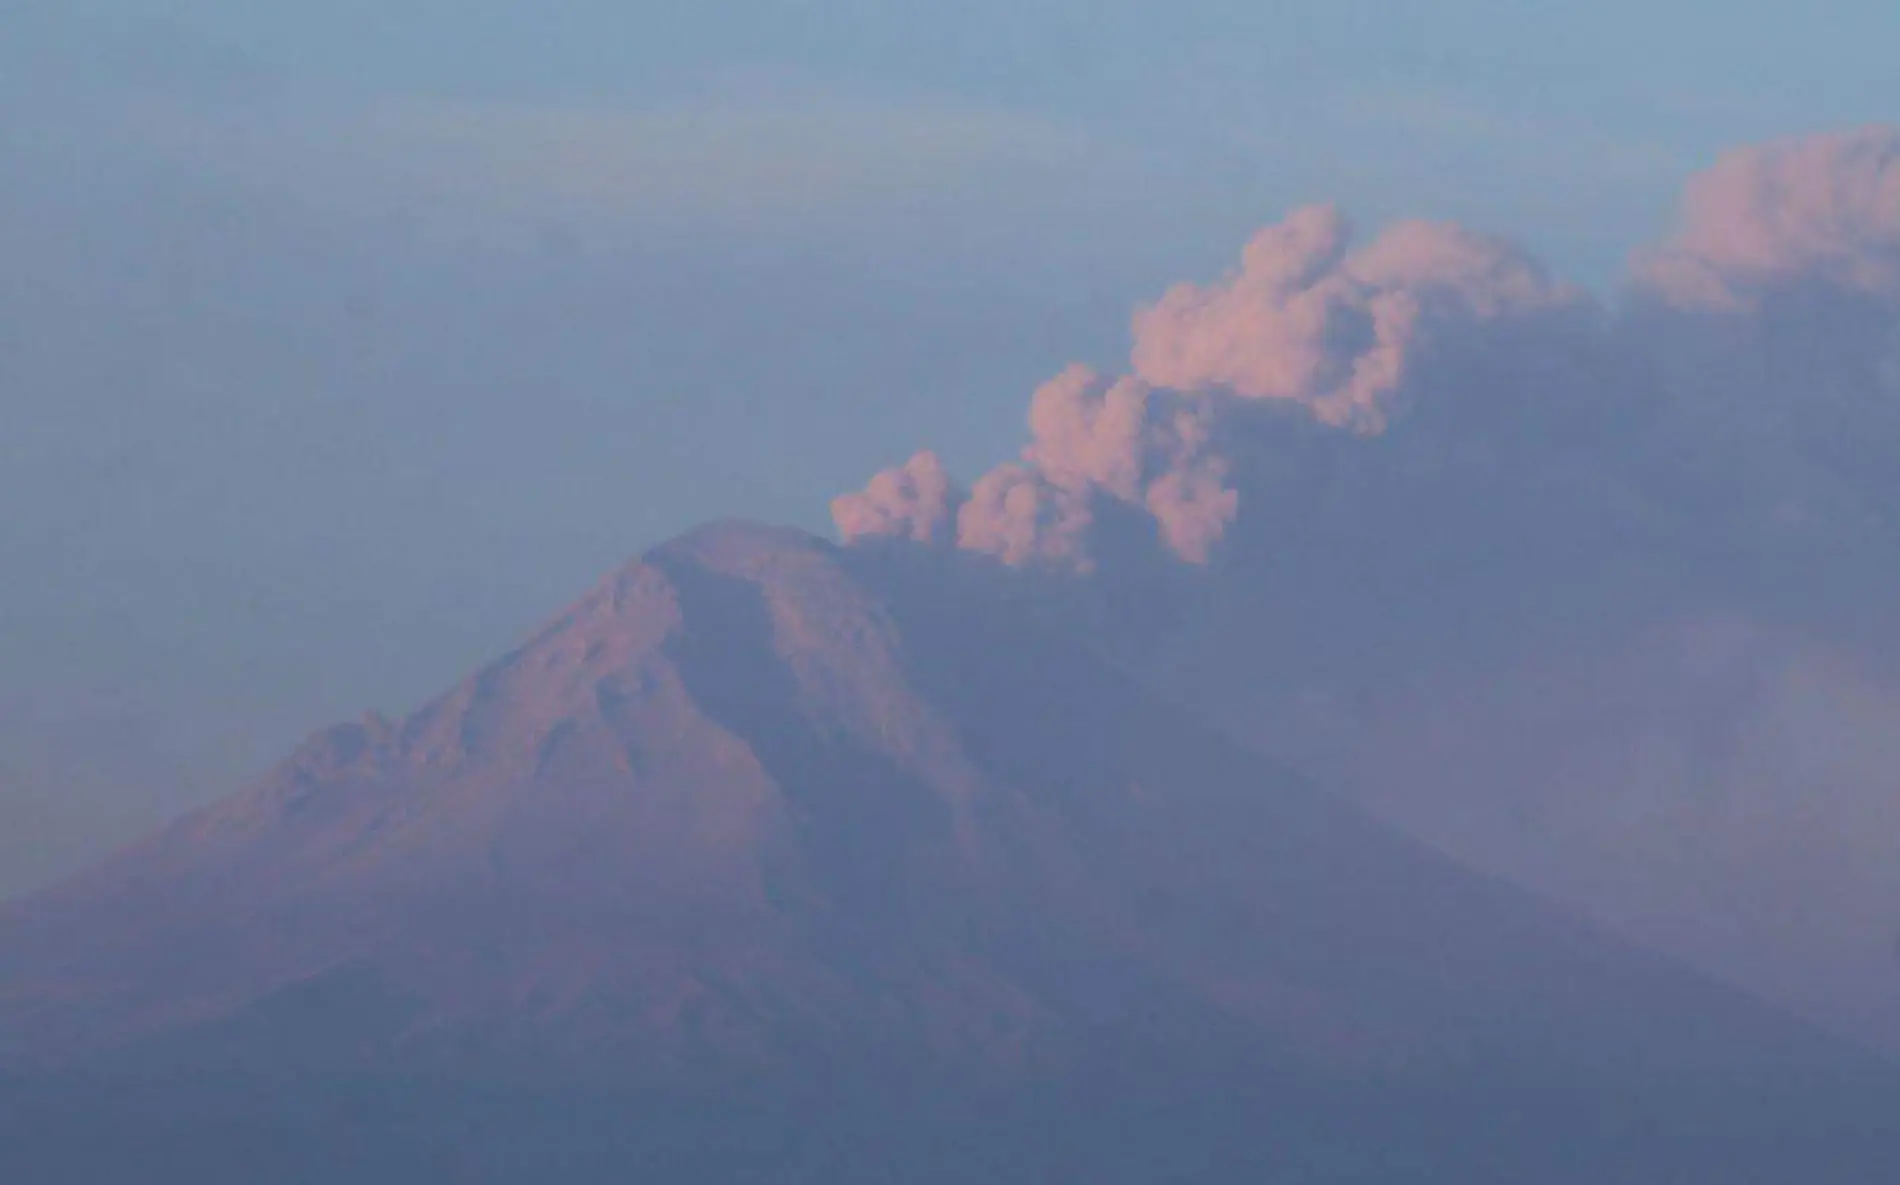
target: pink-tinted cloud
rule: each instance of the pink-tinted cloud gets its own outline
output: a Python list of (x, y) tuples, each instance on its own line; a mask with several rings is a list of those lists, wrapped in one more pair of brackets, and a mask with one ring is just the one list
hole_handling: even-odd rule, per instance
[(1204, 563), (1239, 510), (1240, 492), (1230, 480), (1231, 458), (1215, 427), (1223, 408), (1271, 398), (1297, 401), (1324, 423), (1365, 432), (1380, 431), (1398, 412), (1410, 379), (1432, 347), (1481, 326), (1589, 304), (1579, 291), (1551, 283), (1530, 259), (1501, 242), (1450, 227), (1415, 222), (1399, 224), (1354, 253), (1345, 221), (1329, 206), (1298, 210), (1249, 244), (1240, 273), (1208, 289), (1183, 284), (1136, 318), (1135, 375), (1112, 381), (1085, 367), (1073, 366), (1038, 390), (1030, 408), (1031, 441), (1020, 460), (982, 479), (959, 515), (958, 543), (1015, 564), (1043, 563), (1086, 570), (1097, 500), (1122, 502), (1151, 516), (1162, 543), (1185, 561)]
[(1009, 462), (978, 479), (958, 518), (958, 541), (964, 549), (992, 555), (1013, 567), (1035, 563), (1087, 572), (1093, 568), (1086, 537), (1094, 519), (1086, 495), (1053, 485), (1028, 466)]
[(1483, 324), (1590, 303), (1581, 290), (1551, 282), (1532, 259), (1503, 241), (1446, 225), (1411, 221), (1393, 226), (1362, 248), (1350, 250), (1350, 229), (1331, 207), (1311, 207), (1260, 233), (1246, 249), (1239, 271), (1212, 285), (1181, 284), (1135, 317), (1133, 366), (1150, 383), (1183, 391), (1223, 390), (1245, 398), (1297, 401), (1326, 423), (1363, 432), (1382, 431), (1398, 411), (1409, 379), (1438, 340)]
[[(1820, 514), (1887, 496), (1849, 491), (1885, 474), (1900, 410), (1900, 129), (1873, 129), (1739, 150), (1691, 183), (1680, 233), (1639, 260), (1633, 301), (1609, 310), (1505, 241), (1444, 223), (1400, 221), (1357, 246), (1347, 221), (1331, 206), (1300, 208), (1252, 239), (1236, 271), (1211, 284), (1179, 284), (1133, 318), (1132, 375), (1118, 379), (1073, 366), (1036, 391), (1029, 410), (1030, 441), (1017, 459), (984, 475), (960, 501), (935, 458), (925, 453), (833, 505), (847, 540), (882, 535), (956, 545), (1012, 564), (1091, 570), (1098, 527), (1145, 515), (1163, 546), (1189, 563), (1207, 562), (1250, 496), (1275, 502), (1275, 522), (1298, 522), (1304, 497), (1287, 449), (1302, 419), (1358, 436), (1390, 435), (1376, 469), (1351, 462), (1313, 491), (1341, 506), (1451, 507), (1467, 536), (1484, 526), (1463, 521), (1477, 506), (1496, 506), (1502, 522), (1554, 488), (1592, 492), (1649, 521), (1671, 509), (1712, 530), (1712, 508), (1747, 530), (1769, 509), (1811, 505)], [(1763, 305), (1759, 296), (1786, 288), (1823, 297)], [(1684, 317), (1709, 309), (1756, 310), (1750, 317)], [(1381, 522), (1330, 527), (1376, 533)]]
[(909, 538), (923, 544), (951, 541), (958, 493), (936, 453), (927, 450), (916, 453), (906, 464), (877, 474), (862, 491), (840, 495), (830, 505), (836, 525), (847, 543), (878, 536)]
[(1032, 399), (1029, 417), (1032, 440), (1025, 457), (1052, 484), (1081, 493), (1094, 486), (1125, 500), (1137, 499), (1142, 484), (1150, 391), (1142, 381), (1128, 377), (1109, 384), (1088, 367), (1075, 364), (1037, 390)]
[(1239, 509), (1239, 493), (1225, 484), (1225, 467), (1213, 462), (1194, 468), (1165, 473), (1149, 485), (1144, 504), (1157, 521), (1164, 543), (1177, 555), (1190, 563), (1205, 564)]
[(1677, 235), (1658, 249), (1638, 256), (1638, 280), (1680, 306), (1736, 310), (1754, 305), (1763, 292), (1788, 284), (1820, 282), (1849, 292), (1891, 300), (1900, 299), (1900, 127), (1869, 128), (1747, 147), (1729, 153), (1688, 186)]
[[(1900, 451), (1900, 127), (1861, 129), (1738, 149), (1689, 184), (1679, 226), (1669, 241), (1637, 256), (1623, 334), (1637, 361), (1655, 376), (1676, 439), (1668, 447), (1703, 470), (1700, 499), (1750, 532), (1765, 522), (1782, 535), (1845, 538), (1900, 514), (1900, 484), (1893, 476), (1892, 458)], [(1694, 525), (1700, 530), (1716, 529), (1706, 512)]]
[(1005, 465), (979, 481), (959, 518), (959, 542), (967, 549), (993, 554), (1011, 564), (1043, 563), (1086, 570), (1090, 565), (1088, 539), (1096, 499), (1109, 499), (1145, 509), (1156, 521), (1162, 541), (1184, 559), (1202, 563), (1237, 507), (1238, 494), (1224, 485), (1225, 466), (1212, 452), (1205, 410), (1159, 395), (1136, 377), (1109, 381), (1088, 368), (1074, 365), (1036, 391), (1029, 415), (1032, 441), (1019, 464)]

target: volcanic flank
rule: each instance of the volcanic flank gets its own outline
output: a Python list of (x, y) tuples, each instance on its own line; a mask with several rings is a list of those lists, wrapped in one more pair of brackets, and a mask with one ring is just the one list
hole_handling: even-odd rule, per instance
[(1426, 851), (1180, 715), (1089, 652), (1029, 622), (1003, 599), (906, 574), (904, 550), (842, 550), (795, 532), (725, 525), (693, 533), (616, 572), (525, 644), (402, 721), (371, 718), (322, 733), (250, 792), (191, 817), (88, 874), (0, 913), (0, 1033), (13, 1066), (160, 1065), (172, 1076), (268, 1064), (359, 1075), (478, 1066), (579, 1067), (665, 1091), (675, 1084), (903, 1072), (1006, 1084), (1138, 1080), (1144, 1096), (1266, 1082), (1461, 1082), (1494, 1066), (1563, 1080), (1668, 1083), (1825, 1074), (1837, 1051), (1776, 1016)]

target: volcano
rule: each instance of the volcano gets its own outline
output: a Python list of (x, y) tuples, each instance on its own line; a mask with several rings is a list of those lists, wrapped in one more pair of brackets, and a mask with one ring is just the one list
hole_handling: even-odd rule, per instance
[(1900, 1158), (1889, 1071), (1737, 995), (1417, 845), (1198, 722), (992, 585), (950, 579), (895, 551), (841, 550), (797, 532), (729, 523), (692, 533), (618, 570), (518, 648), (403, 720), (371, 717), (321, 733), (248, 792), (185, 819), (87, 874), (0, 911), (0, 1171), (7, 1180), (696, 1181), (916, 1180), (1663, 1181), (1861, 1181)]

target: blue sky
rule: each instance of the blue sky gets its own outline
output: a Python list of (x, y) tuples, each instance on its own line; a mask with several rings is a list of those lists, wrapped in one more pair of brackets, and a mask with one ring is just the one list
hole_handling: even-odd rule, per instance
[(925, 443), (969, 474), (1015, 447), (1026, 392), (1074, 359), (1114, 365), (1132, 308), (1174, 280), (1216, 274), (1255, 228), (1298, 202), (1334, 198), (1366, 223), (1421, 213), (1519, 237), (1564, 274), (1608, 288), (1630, 249), (1666, 227), (1680, 180), (1728, 145), (1900, 113), (1900, 5), (1838, 4), (1804, 16), (1770, 3), (1267, 3), (992, 0), (927, 5), (841, 0), (536, 5), (498, 0), (14, 0), (0, 12), (0, 500), (0, 837), (0, 892), (47, 873), (187, 802), (229, 789), (302, 732), (368, 707), (400, 711), (516, 636), (622, 557), (708, 516), (746, 514), (824, 529), (827, 499)]

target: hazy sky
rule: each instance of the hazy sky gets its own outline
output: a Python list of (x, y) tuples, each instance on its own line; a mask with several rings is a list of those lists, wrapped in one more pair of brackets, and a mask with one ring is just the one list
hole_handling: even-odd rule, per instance
[(513, 0), (11, 0), (0, 7), (0, 894), (42, 877), (192, 800), (228, 790), (306, 730), (369, 707), (400, 711), (508, 642), (619, 559), (699, 519), (735, 513), (826, 529), (829, 497), (924, 442), (975, 473), (1017, 447), (1026, 393), (1070, 362), (1123, 357), (1130, 310), (1178, 278), (1216, 275), (1252, 231), (1300, 202), (1333, 198), (1364, 221), (1430, 214), (1517, 236), (1565, 275), (1607, 286), (1632, 246), (1657, 239), (1683, 178), (1730, 144), (1893, 116), (1900, 108), (1900, 6), (1869, 0), (1791, 22), (1785, 3), (1602, 3), (991, 0), (929, 5), (858, 1), (529, 4)]

